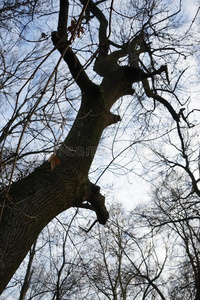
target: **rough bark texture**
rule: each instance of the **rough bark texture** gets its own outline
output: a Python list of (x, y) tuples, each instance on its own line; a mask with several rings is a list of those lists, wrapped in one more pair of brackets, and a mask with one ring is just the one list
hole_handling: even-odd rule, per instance
[[(41, 231), (56, 215), (73, 206), (78, 206), (81, 202), (86, 201), (92, 202), (95, 198), (97, 202), (101, 197), (98, 188), (95, 190), (93, 185), (89, 181), (87, 175), (95, 153), (94, 149), (97, 148), (106, 120), (106, 114), (102, 112), (101, 104), (98, 105), (98, 101), (102, 101), (96, 92), (92, 102), (96, 101), (96, 109), (92, 103), (89, 105), (83, 104), (75, 121), (70, 133), (60, 149), (58, 154), (61, 164), (52, 171), (48, 162), (45, 163), (26, 178), (13, 184), (10, 190), (9, 196), (11, 201), (15, 203), (16, 207), (11, 204), (5, 207), (3, 213), (0, 230), (0, 290), (2, 291), (9, 280), (14, 273)], [(98, 219), (101, 223), (105, 223), (108, 216), (104, 203), (100, 204), (96, 203), (101, 207), (97, 215)], [(77, 155), (76, 150), (78, 146), (84, 151), (81, 156)], [(88, 151), (90, 146), (93, 151)], [(88, 98), (84, 99), (87, 103)], [(95, 210), (95, 203), (93, 207)], [(101, 215), (101, 208), (103, 212)]]
[[(74, 206), (81, 206), (83, 202), (88, 201), (88, 207), (96, 212), (97, 219), (101, 224), (105, 224), (109, 216), (108, 212), (106, 209), (104, 198), (100, 193), (100, 188), (91, 183), (88, 179), (88, 173), (101, 137), (103, 131), (107, 126), (120, 121), (120, 116), (113, 115), (110, 110), (113, 104), (122, 96), (135, 93), (131, 85), (135, 82), (141, 81), (165, 71), (166, 67), (162, 67), (158, 70), (151, 73), (146, 73), (142, 70), (138, 68), (127, 66), (122, 67), (117, 64), (117, 60), (121, 57), (127, 55), (127, 49), (126, 45), (120, 50), (116, 52), (112, 55), (108, 55), (109, 42), (106, 37), (107, 22), (99, 9), (90, 1), (81, 1), (84, 6), (92, 12), (99, 22), (99, 42), (100, 46), (94, 69), (99, 75), (103, 77), (102, 83), (98, 86), (90, 80), (81, 65), (70, 46), (71, 41), (67, 39), (66, 30), (67, 18), (66, 14), (67, 10), (66, 6), (68, 1), (61, 1), (61, 8), (63, 4), (66, 10), (61, 11), (59, 15), (59, 21), (58, 32), (52, 32), (52, 40), (54, 45), (62, 55), (83, 95), (80, 109), (72, 128), (59, 150), (58, 155), (61, 162), (52, 172), (49, 162), (46, 162), (27, 177), (13, 184), (12, 185), (8, 195), (0, 194), (0, 200), (2, 204), (6, 198), (6, 204), (3, 211), (0, 230), (0, 292), (2, 292), (14, 273), (17, 269), (40, 232), (50, 221), (60, 213)], [(82, 149), (82, 155), (77, 155), (77, 148)], [(102, 71), (101, 65), (105, 66)]]

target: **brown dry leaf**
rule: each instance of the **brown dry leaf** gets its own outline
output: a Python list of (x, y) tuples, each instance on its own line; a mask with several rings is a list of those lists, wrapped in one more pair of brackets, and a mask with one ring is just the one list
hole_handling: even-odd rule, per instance
[[(72, 35), (75, 29), (77, 24), (77, 21), (74, 17), (74, 20), (71, 20), (71, 24), (67, 29), (67, 31), (71, 33)], [(84, 33), (84, 27), (80, 26), (76, 29), (76, 34), (78, 37), (79, 39), (81, 35), (82, 34)]]
[(54, 170), (55, 166), (60, 164), (60, 159), (54, 154), (52, 154), (48, 160), (49, 163), (50, 161), (51, 165), (51, 170)]

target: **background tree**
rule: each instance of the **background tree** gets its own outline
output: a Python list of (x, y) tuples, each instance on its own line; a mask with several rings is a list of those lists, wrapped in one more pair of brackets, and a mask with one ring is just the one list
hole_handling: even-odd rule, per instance
[[(134, 227), (140, 225), (140, 222), (136, 222), (131, 216), (135, 216), (133, 211), (130, 213), (126, 213), (119, 204), (111, 209), (112, 213), (106, 229), (102, 230), (99, 228), (96, 236), (92, 235), (91, 244), (95, 242), (96, 246), (93, 251), (94, 253), (94, 258), (89, 265), (87, 274), (89, 281), (93, 286), (100, 299), (111, 299), (115, 300), (120, 299), (165, 299), (166, 288), (164, 288), (166, 283), (162, 277), (164, 272), (163, 272), (168, 255), (167, 248), (163, 247), (163, 254), (162, 258), (158, 256), (159, 250), (157, 243), (157, 236), (153, 235), (147, 237), (145, 231), (139, 233)], [(164, 242), (160, 235), (160, 241)], [(166, 239), (164, 245), (168, 245)]]
[[(129, 149), (130, 160), (124, 159), (121, 163), (125, 172), (133, 170), (132, 153), (141, 149), (139, 145), (147, 147), (139, 158), (146, 168), (146, 157), (152, 160), (153, 164), (148, 163), (148, 172), (151, 166), (151, 179), (160, 166), (163, 173), (172, 168), (181, 168), (187, 179), (192, 192), (199, 197), (198, 151), (199, 147), (198, 140), (188, 143), (198, 130), (197, 114), (200, 110), (193, 100), (194, 94), (190, 94), (187, 69), (191, 62), (188, 58), (198, 50), (196, 41), (198, 40), (193, 24), (197, 18), (197, 13), (190, 23), (183, 25), (178, 18), (181, 11), (181, 2), (169, 10), (168, 3), (151, 1), (117, 3), (82, 1), (77, 3), (61, 0), (60, 3), (20, 2), (13, 6), (5, 2), (1, 10), (3, 29), (1, 38), (2, 84), (3, 121), (1, 133), (1, 188), (0, 269), (0, 290), (2, 291), (22, 261), (43, 228), (60, 213), (71, 207), (87, 208), (96, 212), (98, 223), (105, 224), (109, 216), (105, 203), (105, 199), (96, 185), (102, 175), (98, 169), (89, 176), (89, 172), (104, 129), (110, 132), (108, 126), (121, 122), (125, 135), (117, 128), (112, 144), (118, 140), (122, 142), (123, 149), (112, 147), (110, 162), (105, 170), (114, 162), (119, 170), (118, 159)], [(14, 9), (13, 18), (8, 22), (3, 19)], [(53, 153), (48, 160), (38, 154)], [(55, 33), (57, 13), (59, 9), (58, 29)], [(53, 49), (48, 35), (52, 31)], [(7, 32), (12, 43), (7, 42)], [(168, 169), (164, 168), (163, 161), (167, 163)], [(128, 136), (129, 140), (125, 143), (123, 138)], [(154, 153), (160, 158), (155, 161)], [(165, 143), (160, 150), (161, 141)], [(182, 93), (181, 88), (187, 86)], [(193, 60), (196, 67), (195, 55)], [(167, 149), (168, 156), (164, 155)]]
[[(171, 276), (168, 280), (169, 285), (168, 289), (169, 297), (176, 299), (199, 299), (199, 199), (194, 191), (189, 191), (189, 179), (178, 173), (173, 170), (169, 176), (162, 178), (163, 182), (153, 192), (154, 203), (142, 214), (142, 218), (148, 223), (151, 228), (152, 232), (162, 232), (170, 237), (170, 245), (168, 246), (170, 250), (170, 255), (169, 255), (171, 263), (169, 265), (168, 270)], [(185, 186), (186, 183), (187, 189)]]
[[(152, 299), (156, 297), (164, 299), (166, 281), (162, 280), (163, 272), (167, 258), (167, 239), (165, 240), (166, 244), (166, 248), (163, 254), (162, 258), (158, 258), (159, 248), (156, 241), (158, 236), (147, 237), (145, 232), (138, 234), (134, 227), (138, 225), (132, 217), (131, 219), (129, 213), (124, 211), (120, 204), (111, 207), (112, 213), (110, 217), (110, 222), (103, 228), (99, 226), (87, 233), (77, 225), (83, 223), (82, 219), (72, 217), (73, 222), (63, 225), (63, 219), (62, 217), (52, 222), (55, 230), (43, 230), (43, 234), (39, 238), (36, 247), (37, 251), (32, 263), (30, 270), (32, 275), (28, 283), (28, 287), (23, 299), (91, 299)], [(8, 300), (8, 295), (12, 296), (16, 299), (21, 299), (23, 288), (19, 294), (19, 285), (22, 280), (22, 269), (16, 274), (2, 297)], [(27, 272), (24, 278), (23, 286), (25, 286), (27, 276)], [(30, 259), (26, 264), (30, 267)]]

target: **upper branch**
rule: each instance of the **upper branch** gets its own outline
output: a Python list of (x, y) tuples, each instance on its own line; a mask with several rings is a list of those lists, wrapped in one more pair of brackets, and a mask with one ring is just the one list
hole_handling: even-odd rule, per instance
[[(99, 28), (98, 35), (99, 39), (98, 44), (99, 44), (98, 55), (95, 61), (94, 67), (94, 71), (101, 76), (106, 76), (117, 69), (118, 67), (116, 61), (111, 61), (111, 60), (108, 54), (110, 44), (108, 39), (109, 35), (107, 34), (108, 22), (104, 14), (92, 0), (90, 0), (89, 4), (87, 8), (87, 14), (91, 14), (96, 17), (99, 23)], [(82, 4), (84, 4), (86, 0), (80, 0)]]
[[(109, 47), (108, 39), (107, 34), (108, 21), (106, 19), (103, 13), (102, 12), (92, 0), (90, 0), (88, 7), (87, 8), (89, 14), (90, 12), (98, 19), (99, 23), (99, 44), (100, 48), (99, 50), (101, 54), (106, 55), (107, 55)], [(85, 0), (80, 0), (83, 5), (85, 2)]]
[(52, 40), (54, 45), (63, 56), (64, 61), (66, 62), (74, 79), (78, 85), (82, 92), (87, 94), (89, 93), (91, 89), (95, 88), (96, 86), (89, 78), (84, 70), (83, 66), (82, 65), (75, 54), (69, 46), (69, 42), (68, 41), (66, 42), (63, 38), (59, 36), (58, 32), (52, 32)]
[(163, 104), (167, 109), (175, 121), (178, 122), (180, 121), (180, 116), (176, 112), (170, 103), (165, 99), (161, 96), (155, 93), (151, 90), (147, 79), (145, 79), (142, 81), (145, 92), (147, 96), (152, 98)]
[(87, 8), (88, 5), (90, 0), (88, 0), (84, 1), (82, 10), (81, 14), (72, 34), (71, 38), (68, 40), (67, 32), (67, 28), (68, 12), (69, 4), (68, 0), (60, 0), (60, 7), (58, 25), (58, 31), (52, 32), (52, 39), (54, 46), (58, 49), (66, 63), (67, 63), (71, 73), (73, 77), (83, 93), (87, 93), (89, 92), (91, 88), (96, 86), (88, 77), (83, 67), (75, 54), (70, 47), (69, 47), (74, 38), (76, 34), (76, 31), (81, 22), (84, 13)]
[(60, 0), (60, 9), (59, 13), (58, 28), (58, 32), (59, 36), (66, 36), (67, 32), (67, 26), (68, 14), (68, 10), (69, 4), (68, 0)]

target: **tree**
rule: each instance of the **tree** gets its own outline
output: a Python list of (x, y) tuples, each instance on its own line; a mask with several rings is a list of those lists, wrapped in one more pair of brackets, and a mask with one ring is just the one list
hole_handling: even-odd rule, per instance
[[(127, 214), (119, 204), (112, 207), (112, 215), (105, 229), (98, 228), (97, 234), (92, 233), (92, 237), (87, 243), (87, 247), (91, 248), (90, 253), (95, 251), (94, 258), (89, 264), (87, 274), (89, 281), (96, 293), (96, 299), (111, 299), (115, 300), (120, 299), (165, 299), (166, 287), (165, 289), (166, 281), (163, 277), (166, 262), (168, 257), (167, 250), (167, 241), (160, 236), (159, 240), (164, 242), (163, 253), (162, 259), (158, 254), (160, 250), (158, 244), (157, 235), (146, 236), (146, 230), (137, 231), (134, 227), (142, 225), (136, 216), (138, 211), (132, 211)], [(95, 248), (91, 245), (95, 242), (96, 246)], [(136, 217), (131, 219), (130, 215)], [(83, 256), (83, 261), (87, 258)]]
[[(29, 252), (27, 256), (1, 296), (4, 299), (20, 299), (18, 300), (33, 299), (73, 299), (73, 297), (81, 299), (85, 299), (88, 293), (88, 287), (85, 283), (86, 279), (84, 265), (81, 253), (83, 242), (80, 232), (83, 233), (82, 229), (79, 228), (78, 223), (77, 210), (68, 211), (67, 222), (65, 216), (60, 216), (47, 225), (39, 236), (36, 242)], [(86, 256), (84, 261), (87, 261)]]
[(199, 299), (199, 260), (200, 262), (199, 251), (199, 199), (195, 191), (190, 184), (189, 178), (179, 171), (174, 170), (167, 175), (160, 177), (160, 184), (154, 188), (153, 195), (154, 201), (141, 216), (151, 229), (152, 233), (161, 232), (167, 236), (170, 236), (170, 245), (168, 245), (170, 252), (169, 258), (171, 263), (168, 270), (171, 274), (168, 280), (168, 294), (170, 298), (177, 299)]
[[(182, 57), (187, 58), (190, 54), (184, 46), (187, 30), (183, 29), (180, 33), (182, 39), (180, 44), (176, 38), (177, 17), (181, 10), (181, 3), (170, 14), (164, 2), (156, 3), (155, 1), (129, 2), (124, 6), (104, 1), (95, 2), (81, 0), (77, 3), (60, 0), (59, 7), (47, 1), (44, 6), (37, 1), (19, 1), (14, 5), (4, 2), (1, 12), (3, 30), (1, 40), (2, 80), (1, 84), (2, 98), (10, 108), (5, 113), (0, 139), (1, 143), (1, 169), (2, 179), (0, 199), (1, 203), (0, 252), (0, 292), (3, 290), (36, 240), (38, 235), (45, 226), (60, 213), (72, 207), (79, 207), (95, 211), (99, 224), (105, 224), (109, 216), (105, 203), (105, 198), (100, 192), (100, 187), (93, 183), (89, 177), (89, 172), (103, 132), (108, 127), (121, 121), (121, 116), (113, 112), (117, 101), (124, 97), (122, 108), (125, 112), (129, 105), (134, 112), (133, 116), (141, 130), (138, 136), (138, 142), (158, 139), (159, 136), (165, 135), (166, 122), (170, 131), (174, 126), (183, 145), (182, 123), (186, 127), (191, 127), (190, 113), (185, 114), (176, 92), (186, 67), (182, 67)], [(48, 28), (49, 24), (55, 28), (54, 17), (59, 12), (57, 31), (52, 30), (52, 44), (48, 42), (48, 36), (42, 28)], [(66, 104), (72, 106), (72, 111), (77, 112), (75, 119), (67, 121), (64, 113)], [(174, 79), (169, 78), (168, 61), (173, 62)], [(48, 161), (43, 162), (39, 154), (53, 152)], [(9, 46), (6, 37), (8, 29), (13, 40)], [(160, 111), (167, 121), (160, 127)], [(6, 15), (14, 10), (13, 17), (7, 22)], [(129, 149), (137, 142), (130, 139)], [(193, 184), (197, 189), (197, 181), (192, 175)], [(77, 96), (81, 103), (73, 103)], [(128, 98), (130, 102), (126, 107), (124, 103)], [(36, 154), (35, 161), (29, 157)], [(34, 43), (33, 48), (27, 42)], [(158, 123), (152, 123), (158, 117)]]
[[(161, 299), (166, 299), (163, 295), (167, 293), (166, 284), (167, 280), (162, 278), (165, 273), (165, 265), (168, 258), (167, 251), (167, 238), (160, 238), (166, 247), (161, 259), (158, 256), (160, 249), (157, 235), (152, 235), (146, 236), (145, 230), (138, 232), (134, 227), (140, 225), (137, 218), (130, 218), (130, 214), (136, 216), (136, 212), (127, 213), (120, 204), (115, 203), (111, 208), (111, 215), (109, 221), (104, 228), (97, 226), (88, 232), (84, 232), (83, 228), (78, 226), (78, 222), (84, 223), (80, 218), (75, 218), (76, 212), (69, 223), (63, 225), (63, 217), (53, 221), (43, 232), (38, 239), (37, 244), (35, 248), (36, 252), (30, 269), (30, 258), (27, 262), (27, 267), (32, 275), (27, 283), (27, 271), (22, 281), (22, 270), (16, 274), (10, 283), (8, 288), (2, 296), (2, 299), (7, 299), (9, 295), (15, 299), (60, 299), (116, 299), (154, 299), (154, 297)], [(19, 283), (23, 282), (21, 293), (19, 293)], [(28, 286), (25, 295), (23, 286)], [(85, 225), (88, 220), (84, 220)], [(49, 230), (52, 225), (53, 229)], [(20, 298), (23, 294), (24, 298)]]

